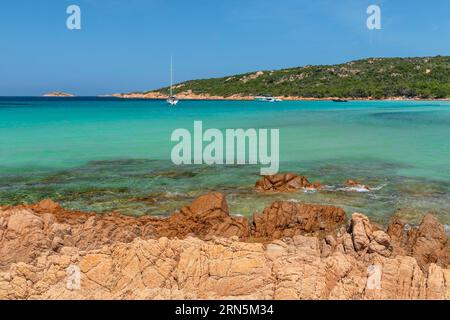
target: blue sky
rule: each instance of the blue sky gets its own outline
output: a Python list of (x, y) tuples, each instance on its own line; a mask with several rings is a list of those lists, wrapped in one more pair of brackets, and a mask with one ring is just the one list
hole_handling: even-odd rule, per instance
[[(168, 85), (170, 54), (175, 58), (175, 82), (191, 79), (220, 76), (264, 69), (274, 69), (312, 64), (332, 64), (367, 57), (450, 55), (450, 0), (421, 1), (381, 0), (199, 0), (38, 0), (4, 0), (0, 12), (0, 95), (40, 95), (46, 91), (60, 90), (82, 95), (95, 95), (152, 89)], [(369, 4), (380, 5), (382, 12), (382, 29), (369, 31), (366, 26), (366, 10)], [(81, 7), (82, 30), (68, 30), (66, 8), (73, 3)]]

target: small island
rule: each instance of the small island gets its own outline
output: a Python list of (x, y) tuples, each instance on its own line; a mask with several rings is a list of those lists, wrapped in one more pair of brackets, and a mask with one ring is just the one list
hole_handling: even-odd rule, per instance
[(42, 96), (47, 97), (74, 97), (74, 95), (72, 94), (67, 93), (63, 92), (49, 92), (51, 93), (47, 93)]

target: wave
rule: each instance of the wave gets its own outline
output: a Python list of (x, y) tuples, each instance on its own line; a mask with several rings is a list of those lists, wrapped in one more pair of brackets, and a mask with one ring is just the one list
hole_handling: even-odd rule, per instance
[(186, 193), (177, 192), (167, 191), (163, 193), (166, 198), (172, 198), (184, 196), (188, 196), (187, 195)]
[(383, 184), (375, 187), (368, 187), (364, 185), (348, 186), (341, 186), (325, 185), (322, 190), (324, 190), (332, 192), (350, 192), (367, 193), (380, 190), (388, 184)]
[(309, 188), (306, 187), (302, 188), (303, 192), (306, 193), (316, 193), (318, 191), (317, 188)]

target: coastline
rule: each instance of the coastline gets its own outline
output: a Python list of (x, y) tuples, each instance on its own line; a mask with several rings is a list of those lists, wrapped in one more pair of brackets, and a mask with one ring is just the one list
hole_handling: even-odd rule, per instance
[[(278, 98), (284, 101), (330, 101), (338, 99), (342, 99), (350, 101), (450, 101), (450, 98), (431, 99), (417, 98), (393, 97), (382, 99), (377, 99), (370, 97), (365, 98), (339, 97), (309, 98), (311, 97), (283, 96), (274, 96), (274, 98)], [(226, 96), (215, 96), (203, 94), (192, 94), (194, 93), (185, 94), (181, 93), (176, 95), (178, 99), (183, 100), (215, 101), (213, 100), (222, 101), (254, 101), (255, 96), (249, 96), (235, 95), (224, 97)], [(109, 96), (123, 99), (137, 99), (160, 100), (164, 100), (168, 98), (167, 95), (156, 92), (152, 92), (148, 93), (140, 93), (118, 94), (113, 94)]]

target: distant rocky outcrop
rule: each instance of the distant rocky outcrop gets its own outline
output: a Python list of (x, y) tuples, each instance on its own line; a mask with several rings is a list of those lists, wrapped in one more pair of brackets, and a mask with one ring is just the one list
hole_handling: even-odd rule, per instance
[(61, 92), (49, 92), (51, 93), (46, 93), (42, 95), (45, 97), (74, 97), (74, 95), (69, 93)]
[[(442, 225), (431, 215), (425, 216), (420, 226), (407, 229), (402, 221), (395, 218), (385, 231), (361, 213), (354, 213), (346, 224), (345, 212), (337, 207), (277, 201), (250, 220), (230, 215), (224, 194), (214, 192), (200, 197), (168, 218), (146, 217), (135, 218), (114, 213), (105, 215), (65, 210), (49, 199), (31, 206), (0, 207), (0, 299), (230, 299), (234, 298), (253, 299), (450, 299), (450, 275), (447, 238)], [(79, 286), (69, 281), (74, 272), (79, 274)]]

